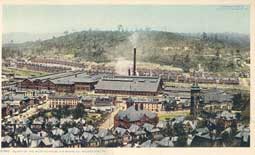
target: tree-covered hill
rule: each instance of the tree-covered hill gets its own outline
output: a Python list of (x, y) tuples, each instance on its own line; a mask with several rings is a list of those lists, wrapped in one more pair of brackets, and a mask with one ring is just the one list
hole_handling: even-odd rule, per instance
[[(216, 34), (218, 33), (187, 34), (166, 32), (160, 31), (139, 31), (135, 32), (113, 31), (81, 31), (83, 32), (67, 33), (63, 36), (62, 36), (42, 41), (29, 42), (18, 44), (3, 44), (3, 58), (19, 56), (43, 56), (70, 55), (74, 57), (78, 57), (84, 60), (99, 62), (108, 62), (120, 57), (128, 59), (132, 59), (132, 51), (133, 47), (137, 47), (138, 61), (151, 62), (166, 65), (170, 65), (182, 68), (187, 71), (191, 68), (197, 68), (199, 63), (205, 70), (212, 71), (232, 70), (239, 69), (244, 63), (248, 63), (249, 51), (249, 36), (240, 34), (226, 33)], [(236, 59), (241, 60), (241, 64), (235, 63)]]

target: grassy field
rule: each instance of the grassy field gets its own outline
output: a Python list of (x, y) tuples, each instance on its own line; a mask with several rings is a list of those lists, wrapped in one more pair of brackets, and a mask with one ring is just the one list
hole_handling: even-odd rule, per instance
[(166, 112), (162, 113), (158, 113), (159, 119), (160, 120), (171, 119), (178, 116), (188, 116), (190, 112), (189, 110), (184, 110), (186, 111), (172, 111), (168, 113)]
[(18, 76), (27, 76), (25, 77), (34, 76), (43, 76), (49, 74), (45, 72), (33, 71), (23, 69), (9, 68), (3, 68), (3, 70), (4, 72), (13, 73)]

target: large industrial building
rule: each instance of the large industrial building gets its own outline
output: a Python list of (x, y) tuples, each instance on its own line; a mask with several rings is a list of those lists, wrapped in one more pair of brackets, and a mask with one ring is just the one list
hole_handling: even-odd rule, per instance
[(150, 77), (132, 76), (116, 76), (111, 78), (107, 77), (108, 78), (102, 78), (95, 86), (95, 93), (111, 94), (130, 95), (152, 96), (154, 96), (158, 95), (162, 87), (162, 82), (161, 78), (157, 77)]
[(86, 73), (74, 72), (66, 72), (68, 73), (63, 73), (50, 75), (42, 77), (23, 80), (18, 86), (21, 88), (26, 89), (33, 89), (42, 90), (40, 89), (55, 90), (56, 92), (65, 93), (73, 93), (86, 91), (90, 91), (94, 89), (94, 85), (97, 83), (97, 79), (87, 75)]

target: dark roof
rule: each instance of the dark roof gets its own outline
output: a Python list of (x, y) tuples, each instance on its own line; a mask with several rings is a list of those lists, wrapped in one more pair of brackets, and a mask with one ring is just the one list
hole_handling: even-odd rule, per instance
[(232, 102), (233, 96), (224, 92), (224, 91), (217, 89), (210, 89), (208, 92), (204, 93), (203, 100), (204, 98), (204, 103), (219, 102), (217, 103), (228, 102)]
[(105, 90), (124, 91), (145, 92), (157, 92), (158, 90), (161, 79), (156, 77), (143, 77), (125, 76), (114, 76), (116, 77), (109, 78), (105, 78), (101, 79), (95, 87), (96, 90)]
[(90, 76), (85, 73), (81, 73), (83, 74), (73, 74), (73, 75), (60, 78), (59, 78), (52, 80), (51, 81), (55, 84), (67, 84), (82, 83), (93, 83), (97, 81), (97, 80)]
[(32, 81), (38, 79), (43, 80), (47, 80), (47, 79), (51, 80), (59, 78), (62, 78), (67, 76), (71, 76), (75, 73), (77, 72), (64, 72), (62, 73), (56, 73), (44, 76), (33, 78), (31, 78)]
[(143, 110), (138, 109), (137, 111), (135, 108), (135, 106), (132, 106), (127, 109), (127, 110), (119, 112), (117, 115), (117, 117), (121, 120), (125, 120), (127, 119), (132, 122), (132, 121), (136, 121), (140, 120), (143, 116), (146, 116), (152, 119), (153, 117), (154, 119), (157, 115), (158, 114), (149, 111)]

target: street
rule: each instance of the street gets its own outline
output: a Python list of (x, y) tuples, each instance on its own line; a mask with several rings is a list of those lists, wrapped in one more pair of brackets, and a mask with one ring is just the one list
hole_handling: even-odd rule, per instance
[(48, 109), (48, 102), (44, 103), (40, 105), (38, 105), (36, 106), (31, 108), (25, 112), (23, 113), (21, 113), (16, 116), (15, 116), (8, 118), (8, 121), (13, 119), (19, 121), (24, 120), (22, 119), (26, 119), (30, 117), (35, 114), (36, 114), (38, 108), (39, 109)]
[(113, 127), (114, 125), (114, 117), (121, 109), (121, 107), (117, 105), (113, 112), (107, 117), (109, 118), (106, 118), (105, 122), (101, 124), (99, 128), (109, 129)]

